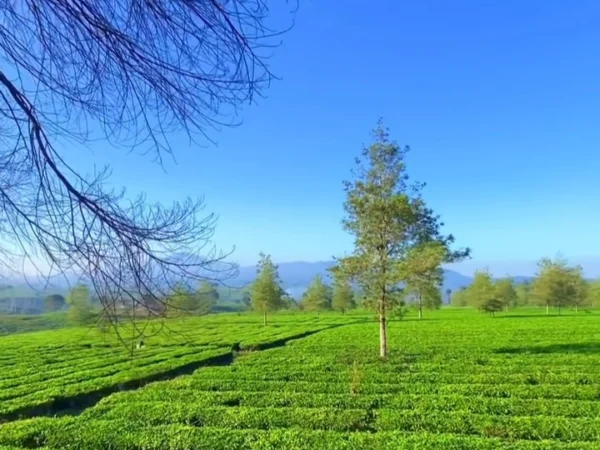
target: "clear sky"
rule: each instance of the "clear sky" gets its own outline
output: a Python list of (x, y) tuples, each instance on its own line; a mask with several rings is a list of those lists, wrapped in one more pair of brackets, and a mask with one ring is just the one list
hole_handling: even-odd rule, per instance
[(167, 203), (186, 196), (205, 196), (207, 209), (220, 215), (215, 241), (225, 250), (235, 245), (234, 259), (246, 265), (256, 262), (260, 250), (270, 253), (277, 262), (326, 260), (351, 250), (351, 239), (341, 230), (343, 183), (378, 117), (382, 116), (394, 139), (413, 148), (407, 160), (412, 178), (428, 182), (424, 195), (462, 245), (473, 248), (473, 260), (458, 267), (463, 273), (485, 265), (498, 275), (533, 273), (535, 260), (561, 252), (574, 261), (583, 263), (588, 275), (600, 275), (600, 57), (600, 1), (544, 1), (365, 1), (301, 0), (295, 27), (285, 35), (270, 64), (279, 78), (256, 105), (243, 109), (243, 126), (212, 134), (219, 147), (191, 148), (181, 136), (171, 136), (177, 162), (166, 161), (164, 171), (148, 157), (128, 155), (94, 144), (94, 156), (87, 150), (71, 154), (78, 165), (89, 164), (92, 159), (111, 163), (114, 168), (113, 184), (127, 186), (130, 193), (145, 191), (150, 199)]

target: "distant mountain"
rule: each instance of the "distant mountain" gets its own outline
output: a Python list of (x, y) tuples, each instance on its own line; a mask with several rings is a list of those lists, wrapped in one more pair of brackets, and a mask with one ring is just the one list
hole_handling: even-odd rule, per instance
[[(322, 275), (327, 281), (331, 278), (327, 269), (334, 265), (334, 261), (304, 262), (296, 262), (278, 263), (279, 273), (284, 289), (295, 298), (299, 298), (305, 291), (313, 277), (318, 274)], [(449, 269), (444, 269), (444, 280), (442, 288), (442, 297), (446, 303), (447, 299), (446, 293), (448, 289), (455, 291), (468, 286), (472, 283), (473, 278)], [(243, 266), (239, 268), (239, 276), (231, 283), (237, 286), (244, 286), (249, 284), (255, 279), (257, 271), (256, 266)], [(531, 277), (525, 277), (519, 276), (514, 278), (516, 283), (520, 283), (532, 279)]]

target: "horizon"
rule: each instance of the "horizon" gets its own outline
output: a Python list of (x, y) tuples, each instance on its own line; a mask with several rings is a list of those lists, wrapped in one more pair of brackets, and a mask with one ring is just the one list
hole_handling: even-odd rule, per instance
[[(494, 277), (499, 278), (507, 276), (514, 277), (533, 277), (537, 268), (537, 261), (480, 261), (468, 260), (460, 263), (448, 264), (444, 264), (443, 268), (465, 276), (472, 276), (476, 270), (481, 270), (488, 269)], [(571, 265), (581, 265), (585, 278), (600, 278), (600, 257), (592, 261), (584, 257), (582, 258), (567, 258)], [(332, 259), (328, 260), (316, 260), (312, 261), (298, 260), (282, 261), (274, 260), (274, 264), (323, 264), (330, 263)], [(256, 263), (248, 262), (243, 263), (239, 262), (239, 267), (244, 268), (252, 268), (256, 266)], [(513, 266), (513, 269), (508, 269)]]

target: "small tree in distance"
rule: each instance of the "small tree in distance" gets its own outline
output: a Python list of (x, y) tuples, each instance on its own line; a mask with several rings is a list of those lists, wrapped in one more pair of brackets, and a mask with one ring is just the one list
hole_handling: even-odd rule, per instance
[(506, 311), (510, 308), (516, 306), (518, 299), (518, 295), (515, 289), (514, 284), (512, 278), (507, 277), (499, 280), (495, 283), (496, 295)]
[(546, 307), (546, 313), (549, 314), (549, 307), (557, 307), (559, 316), (561, 313), (561, 308), (568, 305), (577, 305), (577, 307), (584, 302), (587, 295), (585, 283), (582, 274), (582, 268), (579, 266), (569, 266), (568, 261), (562, 257), (558, 257), (554, 260), (543, 258), (538, 264), (538, 273), (532, 284), (532, 295), (538, 304)]
[(348, 281), (341, 279), (337, 279), (335, 276), (335, 272), (333, 272), (334, 276), (333, 290), (332, 297), (332, 309), (344, 313), (347, 311), (356, 307), (353, 290), (351, 285)]
[(307, 311), (316, 311), (318, 316), (319, 311), (329, 309), (330, 305), (330, 301), (329, 297), (330, 293), (327, 285), (325, 284), (321, 275), (317, 274), (313, 279), (303, 296), (302, 303), (303, 309)]
[(189, 287), (182, 283), (179, 283), (175, 288), (172, 294), (167, 299), (167, 311), (166, 309), (167, 316), (172, 318), (177, 317), (193, 315), (197, 313), (199, 306), (199, 297)]
[(517, 296), (517, 305), (522, 307), (523, 306), (528, 306), (532, 303), (531, 298), (532, 300), (531, 291), (531, 283), (527, 282), (516, 284), (515, 289)]
[(461, 288), (453, 292), (450, 299), (452, 306), (460, 307), (464, 307), (469, 306), (470, 302), (468, 287), (462, 286)]
[(422, 319), (423, 315), (424, 299), (425, 295), (428, 309), (440, 308), (441, 300), (441, 296), (439, 290), (443, 280), (443, 271), (440, 266), (446, 259), (447, 248), (442, 242), (436, 241), (428, 241), (414, 247), (408, 251), (404, 260), (402, 260), (398, 266), (403, 280), (406, 280), (405, 292), (416, 297), (418, 309), (418, 318)]
[(501, 311), (503, 307), (503, 303), (498, 296), (491, 274), (486, 270), (479, 270), (475, 272), (472, 284), (467, 288), (469, 301), (471, 305), (476, 307), (483, 312), (490, 313), (493, 317), (497, 311)]
[(261, 252), (259, 262), (257, 268), (257, 277), (251, 285), (249, 290), (250, 294), (250, 302), (252, 310), (263, 312), (263, 324), (267, 326), (267, 316), (268, 312), (277, 310), (282, 307), (282, 298), (285, 291), (281, 288), (277, 267), (272, 261), (270, 256)]
[(72, 289), (67, 299), (67, 303), (69, 304), (68, 318), (70, 322), (76, 325), (84, 325), (89, 324), (93, 317), (93, 312), (90, 300), (89, 288), (85, 285), (79, 284)]
[(198, 315), (202, 315), (209, 314), (214, 306), (218, 301), (220, 297), (217, 286), (212, 283), (203, 280), (196, 294), (198, 298), (198, 307), (196, 312)]

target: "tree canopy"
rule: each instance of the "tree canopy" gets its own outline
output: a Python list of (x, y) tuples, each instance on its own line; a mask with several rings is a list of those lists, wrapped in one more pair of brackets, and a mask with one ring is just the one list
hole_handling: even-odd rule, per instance
[(335, 310), (343, 313), (356, 307), (355, 294), (349, 281), (342, 278), (340, 279), (336, 278), (334, 273), (331, 308)]
[(387, 357), (387, 315), (402, 302), (403, 294), (400, 283), (408, 283), (419, 270), (420, 266), (407, 261), (420, 261), (418, 249), (428, 248), (433, 242), (440, 246), (440, 262), (456, 261), (468, 255), (468, 250), (451, 251), (450, 247), (454, 240), (452, 235), (442, 235), (441, 228), (443, 224), (426, 204), (422, 196), (423, 183), (410, 183), (405, 162), (407, 147), (403, 148), (389, 138), (388, 131), (380, 120), (373, 133), (373, 143), (364, 149), (353, 172), (353, 179), (344, 183), (346, 198), (344, 205), (346, 215), (342, 222), (344, 229), (354, 236), (354, 249), (351, 255), (337, 259), (340, 273), (357, 283), (366, 296), (364, 305), (369, 305), (378, 313), (380, 326), (380, 357)]
[(282, 308), (283, 304), (282, 298), (285, 293), (281, 286), (277, 267), (272, 261), (270, 256), (261, 252), (259, 262), (257, 268), (257, 277), (251, 285), (249, 289), (250, 295), (250, 303), (253, 310), (263, 312), (264, 322), (265, 326), (267, 323), (267, 313), (271, 311), (275, 311)]
[(302, 308), (307, 311), (320, 311), (329, 309), (331, 306), (331, 301), (329, 287), (324, 283), (322, 275), (316, 274), (304, 294), (302, 301)]
[(550, 307), (557, 307), (560, 315), (561, 308), (570, 305), (578, 307), (583, 304), (587, 296), (587, 287), (582, 275), (582, 268), (579, 266), (570, 266), (567, 259), (559, 256), (555, 259), (544, 258), (539, 261), (538, 266), (538, 271), (532, 285), (531, 293), (538, 305), (545, 306), (548, 313)]

